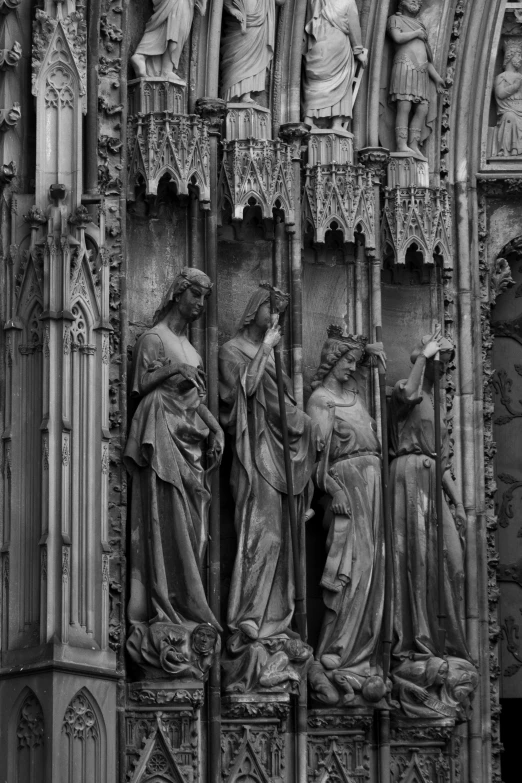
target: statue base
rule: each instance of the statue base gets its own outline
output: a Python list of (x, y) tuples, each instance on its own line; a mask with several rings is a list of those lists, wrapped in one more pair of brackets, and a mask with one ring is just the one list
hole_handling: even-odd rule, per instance
[(354, 160), (353, 147), (353, 134), (342, 129), (324, 129), (312, 128), (308, 141), (308, 165), (324, 165), (333, 163), (342, 164), (353, 164)]
[(258, 140), (272, 140), (272, 123), (270, 110), (256, 103), (251, 103), (231, 102), (226, 104), (226, 140), (243, 140), (251, 138)]
[(308, 780), (351, 780), (364, 782), (369, 780), (372, 764), (370, 735), (375, 714), (373, 710), (365, 708), (319, 708), (308, 711)]
[(125, 722), (126, 752), (126, 779), (131, 783), (137, 783), (156, 773), (163, 779), (182, 780), (201, 780), (200, 762), (202, 750), (201, 723), (199, 719), (199, 711), (204, 699), (204, 690), (201, 682), (190, 680), (176, 682), (155, 680), (147, 682), (132, 683), (127, 686)]
[(222, 772), (224, 780), (233, 781), (240, 779), (270, 780), (274, 783), (282, 783), (286, 778), (287, 769), (291, 763), (292, 750), (287, 725), (290, 709), (290, 695), (286, 692), (272, 694), (238, 694), (224, 697), (223, 704), (221, 745), (222, 749)]
[(410, 187), (429, 187), (429, 165), (427, 160), (422, 157), (418, 157), (405, 153), (396, 153), (390, 153), (387, 171), (387, 185), (389, 188)]
[(128, 81), (129, 116), (169, 111), (175, 114), (184, 114), (186, 110), (186, 86), (163, 77), (152, 77), (147, 76)]
[(392, 774), (391, 783), (407, 780), (437, 781), (437, 783), (457, 783), (460, 777), (459, 752), (460, 739), (454, 734), (454, 721), (447, 719), (422, 720), (393, 717), (391, 723), (391, 740), (390, 745)]

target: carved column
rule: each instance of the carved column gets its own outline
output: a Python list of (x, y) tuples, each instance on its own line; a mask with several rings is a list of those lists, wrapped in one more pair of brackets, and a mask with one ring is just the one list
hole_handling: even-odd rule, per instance
[[(109, 562), (108, 523), (109, 435), (108, 403), (109, 319), (109, 283), (104, 244), (104, 211), (90, 213), (82, 204), (82, 136), (86, 86), (84, 4), (70, 0), (65, 3), (46, 2), (36, 13), (33, 47), (33, 94), (35, 98), (37, 133), (35, 194), (19, 196), (12, 209), (9, 308), (6, 322), (8, 379), (6, 391), (10, 425), (4, 433), (5, 451), (9, 455), (4, 510), (7, 521), (3, 538), (4, 574), (9, 573), (4, 594), (1, 696), (3, 720), (16, 723), (26, 694), (40, 702), (45, 719), (45, 767), (29, 771), (44, 781), (87, 779), (103, 782), (115, 776), (115, 656), (109, 647)], [(7, 749), (8, 779), (21, 782), (15, 744)]]

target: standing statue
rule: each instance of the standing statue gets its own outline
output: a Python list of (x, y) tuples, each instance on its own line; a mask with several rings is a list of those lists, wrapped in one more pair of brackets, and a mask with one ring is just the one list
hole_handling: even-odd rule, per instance
[[(441, 336), (439, 327), (433, 335), (424, 336), (411, 355), (412, 368), (409, 378), (398, 382), (393, 391), (390, 405), (391, 499), (394, 534), (394, 626), (393, 657), (400, 665), (394, 670), (403, 682), (412, 671), (417, 684), (425, 677), (431, 682), (429, 658), (442, 656), (438, 646), (438, 573), (434, 404), (433, 389), (435, 369), (433, 359), (440, 352), (441, 376), (454, 353), (454, 346)], [(467, 523), (460, 494), (452, 478), (448, 461), (449, 437), (441, 410), (443, 509), (444, 565), (443, 571), (446, 618), (445, 628), (446, 636), (444, 655), (451, 655), (468, 663), (469, 654), (465, 638), (462, 616), (464, 573), (462, 544), (457, 524), (463, 531)], [(449, 499), (455, 506), (455, 520), (448, 504)], [(408, 659), (419, 664), (403, 664)]]
[(355, 72), (355, 59), (365, 68), (367, 61), (367, 51), (363, 46), (358, 11), (355, 0), (309, 0), (305, 30), (306, 36), (306, 46), (304, 56), (303, 89), (302, 104), (305, 123), (314, 126), (317, 118), (331, 118), (333, 130), (343, 128), (351, 121), (353, 105), (352, 90)]
[[(154, 318), (154, 325), (142, 335), (135, 350), (132, 395), (141, 399), (133, 419), (123, 459), (132, 477), (131, 522), (131, 587), (127, 614), (131, 628), (126, 647), (131, 658), (147, 676), (188, 676), (202, 676), (210, 666), (209, 642), (216, 648), (218, 623), (208, 605), (201, 574), (207, 542), (207, 517), (211, 497), (208, 487), (208, 474), (220, 464), (224, 441), (223, 431), (205, 405), (206, 387), (201, 358), (187, 339), (186, 326), (201, 316), (212, 287), (210, 279), (198, 269), (185, 268), (175, 278)], [(206, 470), (202, 462), (204, 444), (213, 432), (213, 443)]]
[(251, 93), (264, 91), (266, 86), (266, 75), (273, 57), (275, 38), (275, 6), (284, 4), (284, 0), (225, 0), (224, 5), (225, 12), (221, 48), (222, 85), (221, 96), (225, 101), (229, 102), (235, 99), (245, 103), (254, 103)]
[[(250, 298), (234, 337), (222, 346), (219, 353), (221, 413), (221, 422), (231, 438), (233, 451), (231, 486), (235, 504), (235, 525), (238, 538), (238, 547), (232, 578), (228, 609), (228, 623), (232, 633), (227, 645), (228, 656), (223, 663), (225, 690), (248, 691), (271, 687), (290, 688), (299, 678), (297, 668), (310, 657), (311, 651), (290, 628), (294, 610), (294, 559), (288, 515), (287, 489), (275, 364), (272, 350), (282, 339), (277, 314), (270, 315), (270, 290), (260, 287)], [(311, 420), (295, 405), (290, 378), (284, 374), (286, 412), (290, 442), (295, 500), (298, 521), (303, 522), (309, 507), (311, 480), (317, 447)], [(278, 291), (278, 309), (281, 313), (287, 306), (288, 297)]]
[(307, 412), (319, 429), (324, 447), (314, 474), (316, 486), (329, 497), (324, 523), (328, 526), (327, 557), (321, 583), (326, 610), (316, 653), (316, 660), (310, 670), (309, 680), (315, 697), (324, 702), (343, 705), (354, 700), (358, 692), (369, 702), (379, 701), (386, 694), (386, 687), (378, 671), (376, 657), (382, 621), (384, 600), (384, 538), (381, 478), (381, 448), (374, 421), (368, 413), (355, 374), (365, 354), (385, 360), (381, 342), (370, 345), (362, 336), (343, 335), (339, 327), (331, 326), (321, 354), (321, 363), (312, 382), (313, 391), (307, 406)]
[[(429, 109), (429, 80), (434, 81), (438, 94), (444, 91), (444, 81), (435, 69), (426, 27), (417, 17), (422, 6), (422, 0), (400, 0), (397, 13), (388, 18), (388, 33), (396, 45), (396, 51), (393, 62), (389, 94), (391, 102), (397, 103), (395, 129), (397, 151), (423, 157), (419, 147), (422, 138)], [(413, 107), (413, 114), (410, 122), (410, 114)]]
[(191, 30), (195, 7), (203, 16), (206, 11), (206, 0), (153, 0), (154, 13), (147, 22), (144, 34), (131, 60), (132, 65), (138, 78), (144, 78), (148, 76), (160, 76), (167, 80), (184, 86), (187, 83), (174, 72), (178, 67), (182, 52)]
[(497, 76), (494, 83), (494, 91), (499, 115), (493, 138), (492, 155), (501, 157), (508, 156), (522, 155), (522, 40), (519, 36), (505, 39), (504, 48), (504, 71)]

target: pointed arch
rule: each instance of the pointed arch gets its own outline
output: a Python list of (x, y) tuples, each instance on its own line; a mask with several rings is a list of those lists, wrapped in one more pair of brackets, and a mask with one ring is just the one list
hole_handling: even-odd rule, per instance
[(9, 724), (9, 747), (8, 751), (9, 757), (8, 767), (9, 773), (9, 780), (13, 783), (44, 783), (45, 777), (45, 726), (43, 709), (39, 700), (34, 692), (30, 687), (26, 686), (16, 700), (12, 709)]
[(64, 740), (64, 762), (61, 766), (64, 776), (63, 783), (68, 783), (73, 780), (77, 783), (107, 783), (106, 768), (106, 761), (107, 749), (105, 721), (95, 698), (85, 686), (75, 694), (66, 708), (62, 721), (62, 733)]

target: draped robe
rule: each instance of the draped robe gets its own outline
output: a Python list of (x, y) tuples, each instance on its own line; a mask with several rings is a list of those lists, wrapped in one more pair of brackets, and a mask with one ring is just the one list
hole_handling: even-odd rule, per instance
[(303, 61), (303, 94), (302, 99), (304, 115), (313, 117), (352, 116), (352, 88), (355, 70), (355, 61), (354, 54), (363, 50), (357, 6), (354, 0), (310, 0), (308, 8), (308, 19), (305, 27), (306, 35), (306, 48)]
[[(231, 485), (235, 503), (235, 523), (238, 540), (238, 547), (231, 584), (228, 612), (228, 625), (235, 632), (241, 622), (249, 619), (259, 630), (260, 639), (283, 633), (288, 629), (293, 615), (295, 590), (292, 546), (286, 497), (287, 489), (274, 359), (271, 354), (261, 381), (252, 396), (247, 395), (247, 371), (259, 348), (240, 333), (222, 346), (219, 353), (221, 414), (221, 423), (232, 439), (234, 456), (231, 474)], [(302, 523), (307, 506), (308, 487), (316, 455), (316, 444), (309, 417), (297, 407), (291, 393), (291, 380), (285, 375), (285, 397), (292, 462), (293, 482), (298, 521)]]
[[(266, 74), (273, 57), (275, 36), (275, 0), (225, 0), (224, 26), (221, 44), (222, 98), (228, 101), (248, 92), (259, 92), (265, 90)], [(226, 12), (227, 8), (233, 8), (242, 14), (245, 21), (241, 24), (234, 16)]]
[[(492, 154), (496, 156), (507, 156), (522, 155), (522, 73), (507, 71), (498, 75), (495, 80), (495, 96), (499, 114), (497, 125), (494, 132)], [(501, 98), (498, 93), (499, 89), (511, 93)]]
[(124, 454), (124, 461), (132, 477), (130, 561), (131, 585), (128, 618), (140, 637), (148, 623), (167, 622), (186, 625), (207, 622), (220, 628), (208, 605), (201, 576), (207, 541), (207, 519), (210, 496), (202, 463), (202, 447), (210, 431), (197, 413), (202, 399), (193, 384), (181, 392), (171, 377), (147, 392), (143, 391), (145, 381), (152, 378), (166, 361), (201, 366), (201, 359), (186, 337), (178, 336), (162, 324), (144, 333), (138, 342), (134, 367), (133, 394), (142, 397), (133, 419)]

